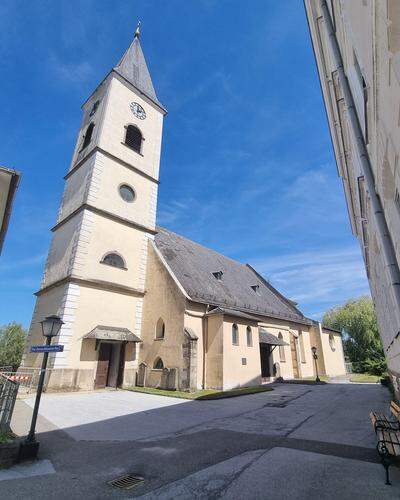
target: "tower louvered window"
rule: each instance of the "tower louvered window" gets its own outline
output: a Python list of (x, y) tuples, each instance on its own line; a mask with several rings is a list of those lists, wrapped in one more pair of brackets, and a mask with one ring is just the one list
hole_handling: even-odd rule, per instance
[(95, 126), (93, 122), (91, 123), (90, 123), (86, 130), (81, 150), (85, 149), (89, 144), (91, 141), (92, 136), (94, 127)]
[(142, 143), (143, 139), (142, 134), (139, 129), (135, 126), (133, 125), (129, 125), (126, 130), (125, 144), (131, 148), (138, 153), (141, 153)]

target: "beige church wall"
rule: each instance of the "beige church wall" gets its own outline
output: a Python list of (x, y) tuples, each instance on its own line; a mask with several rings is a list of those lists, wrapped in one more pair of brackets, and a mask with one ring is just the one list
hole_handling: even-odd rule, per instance
[[(318, 374), (323, 376), (326, 375), (325, 359), (325, 355), (322, 344), (322, 337), (319, 323), (313, 325), (310, 329), (310, 338), (311, 346), (316, 347), (317, 351), (316, 353), (318, 357), (317, 362)], [(314, 365), (314, 375), (315, 373), (315, 363)]]
[(194, 331), (198, 338), (197, 343), (197, 388), (200, 389), (202, 388), (203, 378), (203, 361), (204, 355), (203, 332), (203, 325), (207, 319), (203, 318), (205, 311), (205, 305), (192, 303), (188, 300), (187, 307), (184, 318), (184, 326), (190, 328)]
[[(182, 345), (185, 340), (184, 329), (185, 298), (182, 294), (157, 255), (150, 241), (147, 249), (149, 248), (146, 279), (146, 293), (144, 298), (142, 326), (142, 343), (140, 349), (140, 362), (144, 362), (152, 369), (157, 357), (161, 358), (165, 367), (183, 369)], [(164, 339), (156, 340), (156, 324), (161, 317), (165, 324), (165, 334)]]
[[(151, 104), (120, 81), (118, 75), (112, 79), (106, 104), (105, 119), (99, 139), (99, 146), (103, 149), (156, 178), (158, 178), (161, 146), (162, 126), (163, 117), (162, 113)], [(124, 144), (125, 136), (125, 126), (131, 124), (136, 125), (141, 131), (144, 138), (141, 155)], [(140, 120), (134, 116), (130, 108), (131, 102), (136, 102), (142, 106), (146, 113), (146, 119)]]
[[(152, 211), (157, 195), (158, 184), (152, 181), (107, 157), (100, 152), (96, 154), (96, 163), (99, 171), (94, 190), (91, 194), (91, 204), (96, 207), (121, 217), (154, 229), (155, 221)], [(126, 184), (132, 187), (136, 194), (136, 199), (132, 202), (127, 202), (122, 199), (119, 192), (119, 188), (122, 184)]]
[(311, 347), (310, 334), (308, 330), (303, 327), (301, 330), (303, 338), (304, 346), (304, 359), (302, 358), (299, 364), (300, 368), (300, 375), (302, 378), (314, 376), (314, 370), (312, 354)]
[[(66, 359), (69, 368), (91, 369), (95, 371), (97, 367), (98, 353), (95, 349), (95, 342), (91, 339), (84, 339), (82, 337), (99, 325), (126, 328), (135, 333), (136, 326), (135, 315), (136, 305), (141, 298), (98, 289), (81, 286), (80, 293), (77, 304), (76, 314), (73, 326), (73, 335), (70, 341), (68, 358)], [(133, 369), (137, 369), (137, 357), (132, 351), (133, 346), (128, 344), (129, 348), (126, 353), (125, 370)]]
[[(333, 376), (344, 375), (346, 372), (344, 358), (344, 354), (342, 340), (340, 333), (329, 332), (329, 331), (322, 329), (321, 341), (325, 366), (325, 373), (329, 376)], [(330, 344), (330, 335), (334, 336), (333, 337), (333, 350)]]
[[(237, 387), (241, 387), (257, 385), (261, 384), (261, 366), (259, 344), (258, 326), (255, 322), (234, 317), (225, 316), (223, 323), (223, 389), (228, 390)], [(232, 345), (232, 325), (237, 324), (239, 331), (239, 341), (238, 345)], [(246, 331), (247, 326), (250, 326), (252, 330), (252, 346), (247, 346)], [(242, 364), (242, 359), (246, 359), (246, 365)]]
[(56, 231), (53, 235), (47, 260), (42, 285), (42, 287), (47, 286), (63, 278), (69, 274), (76, 250), (80, 227), (82, 223), (84, 215), (83, 212), (72, 219), (66, 222), (60, 230)]
[[(101, 130), (101, 123), (104, 115), (106, 100), (107, 102), (107, 83), (110, 79), (110, 75), (94, 92), (84, 104), (82, 108), (83, 114), (78, 135), (69, 170), (72, 170), (76, 164), (89, 154), (92, 149), (96, 146)], [(92, 139), (89, 145), (83, 150), (82, 149), (83, 140), (88, 126), (92, 121), (95, 125), (93, 130)], [(98, 99), (100, 103), (95, 114), (90, 117), (90, 114), (94, 104)]]
[(93, 155), (86, 161), (82, 165), (75, 173), (66, 180), (62, 201), (56, 222), (59, 222), (64, 219), (87, 201), (88, 192), (90, 187), (92, 175), (92, 169), (95, 163), (97, 155)]
[[(29, 351), (31, 345), (41, 345), (45, 343), (40, 322), (50, 315), (58, 315), (62, 316), (62, 306), (68, 286), (69, 285), (65, 284), (48, 291), (45, 295), (41, 295), (36, 298), (36, 302), (29, 330), (24, 354), (22, 364), (23, 367), (34, 367), (38, 368), (42, 365), (43, 354), (31, 353)], [(49, 367), (53, 366), (54, 354), (49, 354)], [(57, 339), (53, 339), (53, 343), (57, 343)], [(59, 353), (61, 354), (66, 355), (66, 353)]]
[(279, 363), (281, 376), (285, 379), (290, 379), (294, 378), (292, 360), (290, 346), (290, 335), (289, 326), (280, 321), (278, 325), (269, 322), (264, 324), (263, 328), (264, 328), (269, 332), (278, 337), (281, 332), (283, 339), (288, 345), (283, 347), (284, 355), (284, 362), (280, 358), (280, 353), (278, 345), (272, 352), (272, 364)]
[(217, 315), (211, 315), (207, 317), (207, 342), (205, 363), (206, 367), (205, 382), (205, 389), (223, 389), (223, 359), (224, 355), (223, 344), (223, 317), (222, 313)]
[[(90, 228), (90, 244), (85, 249), (85, 254), (81, 257), (85, 260), (80, 272), (81, 277), (107, 281), (138, 289), (143, 289), (144, 285), (144, 277), (146, 261), (146, 251), (147, 241), (146, 234), (123, 225), (97, 214), (92, 214), (93, 221)], [(111, 252), (115, 252), (123, 257), (127, 269), (121, 269), (101, 263), (101, 261), (106, 254)]]

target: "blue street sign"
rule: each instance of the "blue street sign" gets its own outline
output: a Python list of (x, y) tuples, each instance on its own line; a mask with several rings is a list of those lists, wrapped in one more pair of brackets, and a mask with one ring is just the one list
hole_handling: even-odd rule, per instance
[(56, 344), (52, 345), (35, 345), (31, 346), (30, 352), (36, 353), (53, 352), (62, 352), (64, 349), (64, 345), (61, 345)]

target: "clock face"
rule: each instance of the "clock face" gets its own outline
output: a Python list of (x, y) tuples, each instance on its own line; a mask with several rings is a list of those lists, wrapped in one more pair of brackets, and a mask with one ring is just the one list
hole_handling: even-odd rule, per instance
[(130, 105), (130, 108), (132, 112), (135, 116), (141, 120), (144, 120), (146, 117), (146, 113), (142, 107), (138, 103), (134, 102), (133, 101)]

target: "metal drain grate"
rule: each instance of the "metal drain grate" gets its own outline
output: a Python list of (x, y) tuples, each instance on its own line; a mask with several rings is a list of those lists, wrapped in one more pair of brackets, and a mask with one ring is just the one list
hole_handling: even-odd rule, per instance
[(141, 484), (144, 483), (144, 478), (131, 474), (127, 474), (123, 476), (121, 476), (113, 480), (108, 482), (108, 484), (117, 488), (127, 490), (132, 489), (132, 488)]

